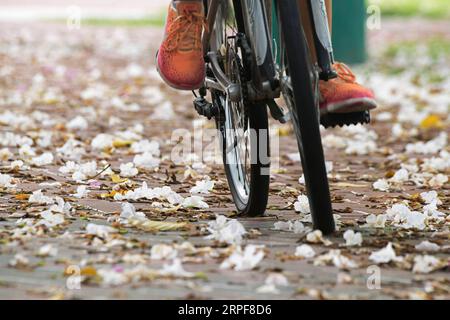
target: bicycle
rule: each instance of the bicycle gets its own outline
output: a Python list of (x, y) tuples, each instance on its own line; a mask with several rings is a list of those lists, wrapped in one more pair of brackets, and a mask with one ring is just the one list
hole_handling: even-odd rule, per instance
[[(315, 48), (317, 55), (317, 63), (313, 63), (302, 26), (297, 0), (273, 0), (271, 4), (263, 0), (204, 0), (208, 28), (203, 35), (203, 46), (206, 53), (207, 73), (204, 87), (200, 89), (193, 104), (199, 114), (210, 119), (214, 118), (221, 137), (225, 171), (232, 196), (239, 214), (255, 216), (264, 214), (268, 202), (270, 175), (270, 156), (267, 106), (273, 118), (283, 123), (291, 118), (298, 144), (314, 228), (328, 234), (334, 232), (335, 228), (330, 193), (320, 132), (320, 123), (326, 127), (370, 122), (370, 113), (365, 111), (348, 114), (333, 114), (319, 115), (319, 79), (328, 80), (336, 76), (332, 68), (333, 54), (325, 9), (323, 1), (308, 0), (309, 13), (312, 18)], [(289, 111), (277, 104), (277, 98), (282, 98)], [(209, 90), (211, 102), (206, 99)], [(270, 18), (267, 14), (271, 5)]]

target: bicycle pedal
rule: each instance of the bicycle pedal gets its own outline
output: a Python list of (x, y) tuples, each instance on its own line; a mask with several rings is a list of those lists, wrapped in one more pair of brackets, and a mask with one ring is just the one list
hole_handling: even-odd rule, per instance
[(207, 101), (204, 97), (199, 97), (194, 100), (193, 104), (195, 109), (200, 116), (204, 116), (208, 118), (209, 120), (218, 114), (215, 106), (211, 103)]
[(345, 113), (328, 113), (321, 116), (320, 121), (322, 125), (326, 128), (333, 128), (338, 126), (340, 127), (352, 125), (363, 124), (370, 124), (370, 111), (361, 111), (363, 112)]

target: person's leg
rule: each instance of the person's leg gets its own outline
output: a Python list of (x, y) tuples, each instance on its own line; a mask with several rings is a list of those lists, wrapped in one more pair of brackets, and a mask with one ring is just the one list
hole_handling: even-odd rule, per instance
[(326, 7), (327, 11), (328, 22), (330, 33), (332, 32), (332, 0), (325, 0)]
[[(316, 51), (314, 43), (311, 17), (309, 13), (308, 2), (304, 0), (298, 0), (301, 16), (303, 28), (304, 29), (308, 44), (311, 54), (313, 61), (317, 61)], [(330, 33), (332, 29), (332, 0), (325, 0), (326, 7), (327, 11), (327, 15)]]
[[(339, 63), (335, 63), (334, 67), (338, 74), (338, 78), (327, 81), (321, 81), (319, 83), (321, 94), (320, 108), (322, 113), (332, 112), (333, 113), (342, 113), (355, 112), (373, 109), (376, 107), (373, 92), (357, 83), (354, 75), (350, 69), (345, 64)], [(316, 52), (314, 42), (312, 26), (311, 20), (312, 18), (309, 13), (308, 4), (306, 0), (298, 0), (300, 8), (303, 26), (312, 57), (313, 61), (317, 62)], [(332, 27), (332, 0), (325, 0), (327, 12), (329, 28), (331, 33)]]
[(186, 90), (192, 90), (200, 88), (203, 84), (205, 75), (205, 65), (201, 37), (204, 26), (204, 9), (202, 0), (178, 0), (171, 2), (166, 22), (164, 39), (158, 51), (157, 58), (157, 69), (164, 81), (170, 86), (177, 89)]

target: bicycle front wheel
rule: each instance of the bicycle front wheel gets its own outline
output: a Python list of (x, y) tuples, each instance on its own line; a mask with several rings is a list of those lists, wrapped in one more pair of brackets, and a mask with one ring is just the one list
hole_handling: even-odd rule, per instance
[(282, 89), (284, 98), (291, 111), (294, 129), (296, 135), (301, 157), (305, 182), (314, 228), (320, 230), (325, 234), (333, 233), (335, 229), (330, 193), (320, 132), (318, 105), (319, 101), (317, 81), (317, 73), (311, 60), (309, 51), (301, 23), (301, 19), (299, 14), (297, 0), (279, 0), (277, 4), (283, 42), (283, 58), (286, 62), (282, 75)]

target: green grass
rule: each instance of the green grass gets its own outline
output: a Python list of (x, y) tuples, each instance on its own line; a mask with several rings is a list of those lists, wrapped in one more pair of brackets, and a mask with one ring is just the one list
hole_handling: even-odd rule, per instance
[(442, 57), (450, 58), (450, 41), (447, 40), (440, 37), (436, 37), (427, 40), (419, 42), (415, 41), (406, 41), (394, 44), (387, 48), (385, 52), (385, 58), (391, 59), (395, 57), (401, 53), (411, 57), (417, 56), (417, 51), (419, 46), (424, 46), (426, 49), (426, 53), (432, 60), (436, 60)]
[[(139, 18), (134, 19), (132, 18), (85, 18), (81, 20), (81, 26), (94, 26), (117, 27), (146, 27), (150, 26), (159, 27), (163, 27), (165, 22), (165, 16), (162, 12), (161, 14)], [(66, 20), (60, 19), (55, 20), (51, 22), (66, 23)]]
[(93, 18), (88, 18), (81, 21), (82, 25), (93, 26), (114, 26), (131, 27), (154, 26), (161, 27), (164, 25), (165, 19), (163, 16), (157, 16), (153, 17), (148, 17), (136, 19), (115, 19)]
[[(407, 41), (401, 42), (391, 45), (384, 51), (384, 55), (378, 60), (378, 64), (374, 67), (388, 74), (394, 75), (402, 73), (406, 71), (411, 71), (415, 72), (417, 81), (422, 83), (441, 83), (446, 80), (448, 76), (445, 67), (450, 61), (450, 41), (441, 37), (437, 37), (424, 41)], [(430, 58), (429, 63), (422, 65), (414, 65), (414, 61), (419, 57), (424, 55)], [(402, 56), (401, 64), (395, 59)], [(441, 69), (444, 63), (444, 70)]]
[(380, 5), (382, 14), (386, 16), (413, 17), (418, 16), (427, 18), (440, 19), (450, 18), (450, 0), (367, 0), (369, 4)]

